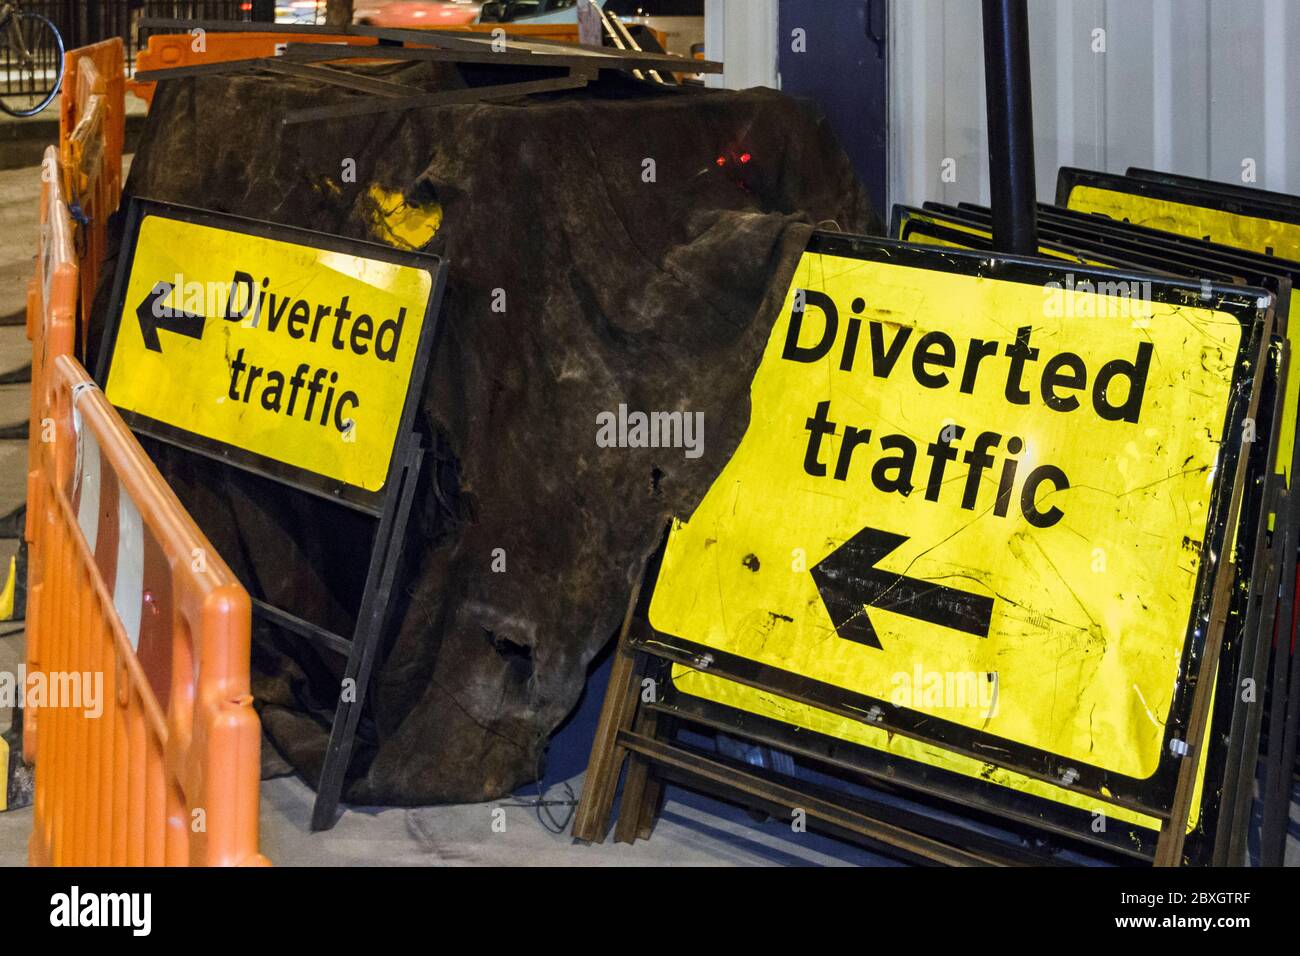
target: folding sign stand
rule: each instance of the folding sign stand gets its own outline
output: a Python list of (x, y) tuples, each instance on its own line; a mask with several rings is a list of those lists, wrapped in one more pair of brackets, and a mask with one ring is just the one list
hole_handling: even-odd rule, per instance
[[(1291, 803), (1289, 767), (1294, 759), (1295, 722), (1300, 712), (1300, 695), (1292, 691), (1297, 660), (1292, 651), (1300, 515), (1287, 476), (1300, 473), (1300, 446), (1292, 439), (1288, 459), (1276, 458), (1270, 487), (1261, 496), (1277, 495), (1276, 504), (1264, 509), (1262, 500), (1247, 510), (1277, 516), (1268, 567), (1252, 573), (1252, 581), (1262, 581), (1241, 613), (1246, 631), (1236, 642), (1236, 679), (1219, 681), (1217, 715), (1227, 698), (1236, 702), (1230, 713), (1229, 745), (1215, 764), (1223, 770), (1213, 862), (1219, 866), (1243, 860), (1258, 762), (1266, 773), (1259, 797), (1264, 808), (1258, 856), (1262, 865), (1281, 865), (1285, 843), (1284, 823)], [(1039, 206), (1040, 248), (1044, 254), (1076, 255), (1088, 262), (1183, 273), (1192, 277), (1261, 286), (1278, 298), (1279, 330), (1293, 339), (1292, 313), (1300, 299), (1294, 291), (1300, 284), (1300, 263), (1052, 206)], [(969, 203), (957, 207), (928, 201), (922, 209), (895, 207), (892, 234), (902, 239), (991, 250), (989, 210)], [(1270, 733), (1266, 752), (1256, 761), (1265, 699), (1247, 703), (1234, 688), (1240, 678), (1262, 689), (1268, 676), (1272, 642), (1272, 673), (1268, 691), (1268, 728), (1281, 728), (1276, 737)], [(1143, 177), (1178, 189), (1187, 202), (1214, 208), (1217, 194), (1200, 180), (1174, 184), (1166, 174), (1146, 173)], [(1275, 419), (1274, 447), (1284, 450), (1280, 413)], [(1223, 187), (1230, 200), (1250, 199), (1232, 187)], [(1285, 369), (1278, 377), (1286, 383), (1293, 372)]]
[[(367, 515), (376, 522), (358, 615), (351, 636), (336, 634), (289, 610), (255, 598), (253, 611), (264, 620), (346, 660), (311, 821), (313, 831), (333, 826), (374, 660), (388, 616), (400, 554), (426, 449), (412, 426), (435, 343), (446, 265), (439, 257), (147, 200), (131, 199), (97, 378), (135, 432)], [(230, 294), (214, 306), (225, 314), (197, 315), (175, 283), (205, 276), (196, 287), (226, 284)], [(283, 297), (278, 310), (264, 297), (250, 317), (257, 281), (246, 269), (267, 275), (262, 287)], [(384, 321), (368, 299), (401, 308), (400, 320)], [(241, 313), (235, 306), (236, 285), (246, 281), (248, 296)], [(279, 374), (279, 390), (259, 393), (254, 389)], [(291, 297), (311, 293), (321, 297), (314, 312), (306, 299)], [(356, 420), (342, 418), (345, 401)], [(155, 309), (171, 297), (171, 309)]]
[[(673, 664), (720, 675), (801, 703), (820, 704), (810, 680), (808, 696), (766, 683), (760, 666), (713, 651), (690, 648), (653, 630), (648, 621), (649, 593), (658, 575), (662, 549), (649, 562), (632, 597), (618, 640), (610, 682), (595, 736), (582, 797), (572, 828), (575, 839), (601, 843), (609, 827), (618, 783), (626, 764), (626, 775), (614, 835), (622, 843), (650, 837), (668, 780), (725, 796), (734, 796), (786, 818), (796, 808), (822, 829), (874, 849), (887, 848), (916, 861), (955, 865), (1056, 865), (1072, 846), (1124, 864), (1154, 860), (1135, 831), (1116, 827), (1108, 833), (1089, 832), (1086, 820), (1011, 791), (929, 767), (919, 780), (905, 762), (814, 732), (678, 692), (670, 674)], [(887, 790), (938, 801), (911, 808), (896, 799), (881, 799), (816, 785), (743, 764), (683, 741), (675, 732), (684, 726), (724, 733), (797, 756), (813, 766)], [(1262, 519), (1254, 529), (1247, 619), (1235, 638), (1247, 651), (1240, 663), (1249, 674), (1260, 639), (1271, 631), (1272, 602), (1264, 599), (1276, 591), (1279, 565), (1293, 544), (1294, 525), (1288, 522), (1269, 548)], [(1009, 833), (1010, 839), (948, 822), (929, 810), (959, 806)], [(1227, 665), (1216, 684), (1236, 722), (1252, 713), (1235, 692), (1242, 671)], [(1286, 513), (1288, 502), (1279, 475), (1265, 480), (1256, 497), (1259, 513)], [(1218, 843), (1236, 842), (1244, 829), (1234, 821), (1240, 810), (1226, 805), (1219, 809)], [(1282, 389), (1277, 387), (1270, 416), (1272, 441), (1260, 443), (1260, 461), (1270, 461), (1281, 419)], [(1170, 831), (1185, 828), (1186, 810), (1168, 814), (1155, 853), (1168, 846)], [(1230, 736), (1228, 766), (1252, 745), (1236, 730)], [(1216, 606), (1226, 608), (1232, 574), (1219, 574)], [(1214, 660), (1214, 639), (1207, 641), (1204, 660)], [(863, 710), (845, 709), (842, 714), (862, 721)], [(1211, 846), (1196, 855), (1207, 862)], [(1224, 804), (1234, 803), (1225, 786)], [(1238, 783), (1229, 773), (1222, 783)], [(1056, 842), (1041, 839), (1046, 831)]]
[(425, 450), (416, 434), (408, 430), (395, 450), (390, 492), (378, 517), (360, 609), (352, 637), (346, 638), (260, 600), (254, 600), (254, 612), (269, 622), (306, 639), (318, 647), (346, 657), (343, 683), (345, 688), (334, 715), (311, 818), (311, 830), (330, 829), (336, 821), (336, 813), (375, 656), (386, 624), (395, 577)]
[[(744, 578), (734, 606), (718, 601), (725, 621), (732, 612), (746, 623), (723, 627), (727, 639), (701, 643), (719, 611), (695, 609), (710, 588), (685, 587), (657, 613), (688, 630), (659, 631), (649, 621), (674, 537), (649, 564), (626, 614), (572, 832), (576, 839), (600, 843), (607, 832), (623, 767), (627, 770), (614, 834), (623, 843), (650, 836), (665, 780), (675, 780), (771, 810), (803, 812), (810, 823), (874, 847), (890, 847), (911, 859), (951, 864), (1060, 863), (1076, 850), (1121, 862), (1182, 863), (1200, 757), (1210, 743), (1211, 697), (1218, 690), (1217, 712), (1235, 717), (1227, 748), (1240, 754), (1251, 740), (1235, 685), (1270, 625), (1291, 524), (1270, 539), (1263, 515), (1286, 512), (1288, 500), (1273, 472), (1288, 356), (1261, 292), (1222, 284), (1214, 290), (1244, 324), (1234, 386), (1249, 390), (1225, 422), (1216, 501), (1197, 547), (1215, 563), (1201, 568), (1174, 697), (1154, 773), (1127, 777), (1002, 738), (983, 740), (980, 732), (846, 689), (730, 650), (768, 644), (769, 625), (756, 623), (755, 608), (791, 623), (780, 635), (782, 661), (806, 654), (794, 618), (805, 591), (766, 590)], [(1031, 135), (1025, 0), (984, 0), (994, 256), (914, 252), (904, 245), (818, 234), (807, 250), (981, 277), (1011, 278), (1042, 288), (1088, 270), (1014, 258), (1038, 253)], [(889, 652), (890, 641), (862, 619), (864, 603), (968, 635), (989, 636), (978, 594), (891, 572), (872, 574), (873, 563), (907, 537), (870, 526), (854, 536), (855, 524), (813, 577), (838, 637)], [(744, 541), (720, 542), (713, 514), (676, 554), (678, 576), (696, 567), (701, 548), (713, 547), (710, 566), (761, 541), (743, 564), (753, 572), (789, 539), (765, 532), (766, 509), (734, 519), (740, 498), (726, 497), (728, 521), (747, 521)], [(686, 728), (720, 732), (804, 758), (840, 781), (871, 784), (851, 789), (740, 762), (693, 744)], [(851, 730), (815, 731), (809, 711), (946, 750), (957, 759), (934, 764), (859, 743)], [(1150, 281), (1154, 302), (1187, 303), (1188, 283), (1116, 272), (1083, 274), (1088, 281)], [(1011, 770), (1029, 784), (1051, 784), (1059, 796), (1050, 798), (957, 769), (962, 761), (978, 760), (985, 771)], [(1147, 822), (1092, 828), (1090, 812), (1074, 795), (1142, 816)], [(1260, 422), (1261, 438), (1239, 451), (1233, 436), (1248, 418)], [(1237, 819), (1237, 807), (1217, 808), (1208, 782), (1199, 814)], [(846, 529), (817, 526), (802, 533), (840, 542)], [(1203, 823), (1192, 856), (1201, 861), (1210, 853)], [(957, 806), (983, 826), (961, 826), (951, 816)], [(828, 566), (841, 547), (853, 567)], [(740, 471), (732, 471), (729, 486), (740, 495)], [(829, 317), (836, 306), (822, 290), (823, 310)], [(940, 591), (944, 600), (932, 608), (924, 602)], [(709, 506), (707, 495), (690, 524)]]
[[(1220, 561), (1201, 583), (1194, 616), (1199, 623), (1180, 682), (1185, 697), (1170, 721), (1160, 767), (1148, 782), (1097, 775), (1081, 766), (1068, 781), (1058, 775), (1059, 761), (951, 728), (939, 737), (933, 716), (917, 722), (888, 701), (847, 691), (692, 639), (655, 630), (648, 620), (652, 586), (663, 584), (656, 558), (626, 616), (574, 826), (574, 837), (598, 843), (606, 832), (622, 767), (628, 769), (615, 836), (629, 842), (651, 831), (663, 779), (673, 779), (743, 798), (766, 808), (800, 809), (812, 822), (875, 847), (890, 846), (912, 858), (952, 864), (1060, 862), (1062, 847), (1127, 862), (1181, 862), (1197, 761), (1206, 740), (1211, 690), (1217, 689), (1216, 711), (1234, 715), (1228, 749), (1240, 755), (1252, 748), (1250, 730), (1240, 723), (1252, 714), (1235, 691), (1240, 668), (1253, 670), (1258, 641), (1271, 631), (1279, 573), (1292, 531), (1288, 521), (1271, 537), (1264, 515), (1287, 513), (1280, 476), (1273, 471), (1285, 397), (1288, 351), (1263, 312), (1256, 325), (1244, 326), (1259, 348), (1272, 341), (1267, 361), (1242, 356), (1252, 405), (1234, 412), (1257, 421), (1260, 434), (1235, 465), (1227, 461), (1205, 553), (1229, 554), (1228, 529), (1235, 529), (1235, 559)], [(725, 691), (706, 698), (678, 683), (693, 672), (782, 701), (780, 712), (803, 706), (905, 737), (923, 740), (993, 769), (1000, 766), (1147, 816), (1151, 824), (1127, 826), (1115, 818), (1108, 830), (1092, 830), (1088, 811), (883, 751), (730, 705)], [(1066, 279), (1065, 267), (1008, 258), (991, 267), (985, 254), (957, 258), (944, 251), (926, 253), (890, 242), (817, 234), (809, 251), (849, 253), (903, 267), (926, 267), (958, 275), (1012, 275), (1020, 267), (1027, 289)], [(799, 756), (844, 776), (906, 795), (920, 807), (777, 775), (695, 747), (674, 730), (683, 726), (718, 731)], [(1008, 833), (1009, 839), (943, 819), (931, 811), (963, 807)], [(1218, 777), (1210, 777), (1199, 818), (1235, 821), (1241, 817), (1230, 796), (1220, 811), (1211, 798), (1220, 792)], [(888, 591), (898, 591), (894, 612), (924, 619), (919, 599), (905, 596), (911, 578), (890, 575)], [(1183, 303), (1190, 284), (1152, 279), (1150, 293), (1154, 302)], [(1259, 291), (1231, 294), (1243, 319), (1259, 306)], [(725, 564), (735, 542), (719, 541), (711, 523), (701, 532)], [(1124, 272), (1095, 273), (1070, 265), (1079, 281), (1130, 279)], [(872, 577), (866, 563), (843, 580), (867, 588)], [(1203, 825), (1192, 858), (1203, 861), (1209, 854)], [(1224, 432), (1226, 448), (1246, 418), (1232, 418)], [(755, 551), (767, 558), (780, 544), (764, 538)], [(759, 604), (775, 619), (795, 606)], [(1226, 630), (1240, 662), (1221, 652)], [(746, 617), (750, 604), (742, 603), (724, 613)], [(1211, 745), (1212, 774), (1225, 764)], [(1044, 830), (1058, 840), (1056, 847), (1041, 844)], [(691, 552), (679, 552), (683, 567), (693, 567)], [(822, 526), (814, 534), (839, 536), (841, 531)], [(829, 612), (835, 595), (821, 590)], [(777, 637), (785, 648), (796, 631)], [(1239, 286), (1214, 286), (1214, 296)], [(752, 529), (742, 544), (756, 545)], [(948, 590), (929, 585), (916, 593)]]

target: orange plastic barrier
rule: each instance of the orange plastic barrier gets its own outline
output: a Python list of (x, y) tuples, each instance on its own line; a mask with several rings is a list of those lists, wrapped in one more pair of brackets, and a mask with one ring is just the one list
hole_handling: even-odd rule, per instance
[(258, 852), (258, 819), (260, 728), (249, 691), (251, 605), (247, 594), (190, 519), (120, 418), (72, 355), (79, 276), (73, 229), (57, 154), (51, 146), (42, 165), (41, 225), (35, 275), (28, 287), (27, 331), (33, 345), (31, 423), (26, 536), (30, 546), (23, 757), (36, 764), (33, 829), (28, 858), (36, 865), (232, 865), (266, 863)]
[(122, 160), (125, 132), (125, 55), (121, 39), (116, 38), (73, 50), (65, 55), (65, 90), (60, 109), (60, 155), (66, 196), (81, 222), (81, 235), (78, 243), (81, 287), (80, 304), (80, 355), (85, 356), (89, 313), (107, 249), (107, 220), (119, 205), (122, 188)]
[(36, 523), (28, 622), (28, 675), (45, 675), (46, 700), (36, 710), (33, 747), (25, 753), (36, 758), (33, 831), (28, 856), (33, 865), (265, 865), (257, 849), (260, 729), (249, 690), (251, 605), (247, 594), (189, 517), (121, 419), (76, 360), (64, 354), (45, 371), (54, 402), (52, 440), (40, 443), (42, 500)]
[[(220, 62), (257, 57), (273, 57), (287, 42), (316, 43), (324, 42), (363, 46), (375, 45), (378, 41), (370, 37), (280, 33), (208, 33), (203, 34), (202, 49), (196, 49), (198, 38), (188, 33), (150, 35), (146, 46), (137, 52), (135, 63), (136, 72)], [(151, 105), (156, 83), (133, 80), (127, 81), (127, 89)]]
[(33, 521), (40, 504), (41, 487), (38, 477), (41, 438), (52, 402), (46, 387), (47, 371), (57, 356), (72, 353), (74, 347), (78, 288), (78, 268), (74, 245), (74, 227), (63, 192), (56, 150), (48, 147), (41, 168), (40, 230), (35, 275), (29, 282), (27, 297), (27, 336), (32, 344), (32, 359), (27, 496), (28, 504), (24, 537), (30, 545), (33, 540)]

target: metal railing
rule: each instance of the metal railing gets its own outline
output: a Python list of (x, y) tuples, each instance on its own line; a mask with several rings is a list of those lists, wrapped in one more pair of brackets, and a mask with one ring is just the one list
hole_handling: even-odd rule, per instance
[[(17, 0), (21, 11), (45, 16), (55, 25), (62, 37), (65, 49), (70, 50), (115, 37), (121, 38), (125, 47), (127, 68), (131, 71), (135, 53), (148, 39), (141, 37), (137, 23), (147, 17), (222, 20), (251, 20), (253, 4), (251, 0)], [(20, 85), (24, 82), (13, 54), (6, 49), (0, 53), (0, 93), (9, 94), (22, 92)], [(42, 44), (32, 51), (37, 58), (38, 68), (53, 73), (57, 54), (52, 45)]]

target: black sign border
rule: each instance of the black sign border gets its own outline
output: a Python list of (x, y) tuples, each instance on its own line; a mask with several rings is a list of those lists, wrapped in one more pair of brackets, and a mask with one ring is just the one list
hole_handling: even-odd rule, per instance
[(1254, 218), (1274, 221), (1300, 227), (1300, 209), (1269, 201), (1265, 196), (1254, 197), (1233, 195), (1203, 189), (1197, 190), (1157, 179), (1147, 179), (1070, 167), (1061, 167), (1058, 173), (1056, 192), (1056, 205), (1070, 209), (1069, 200), (1075, 186), (1088, 186), (1128, 195), (1132, 195)]
[[(1249, 709), (1234, 691), (1234, 681), (1254, 673), (1247, 663), (1263, 636), (1251, 632), (1251, 619), (1261, 628), (1256, 597), (1269, 606), (1264, 594), (1266, 569), (1254, 567), (1256, 554), (1243, 552), (1239, 537), (1239, 582), (1232, 593), (1234, 605), (1221, 657), (1212, 730), (1206, 740), (1211, 753), (1201, 800), (1201, 824), (1187, 837), (1187, 858), (1209, 862), (1212, 851), (1219, 863), (1231, 858), (1228, 846), (1247, 822), (1242, 794), (1248, 801), (1255, 776), (1255, 762), (1246, 756), (1259, 741), (1244, 725)], [(1050, 233), (1066, 221), (1082, 239), (1060, 234), (1060, 242), (1079, 242), (1090, 257), (1099, 249), (1119, 255), (1135, 255), (1130, 268), (1145, 268), (1171, 254), (1177, 259), (1163, 263), (1183, 270), (1185, 275), (1232, 273), (1229, 281), (1262, 286), (1279, 296), (1272, 365), (1281, 366), (1282, 343), (1290, 320), (1292, 285), (1300, 279), (1300, 262), (1149, 229), (1101, 215), (1040, 206), (1039, 228)], [(914, 234), (956, 240), (961, 234), (935, 226), (953, 221), (981, 231), (966, 244), (973, 248), (991, 248), (988, 208), (928, 203), (921, 208), (894, 205), (892, 231), (904, 239)], [(1284, 542), (1296, 539), (1297, 514), (1292, 497), (1273, 532), (1256, 518), (1255, 538), (1270, 532), (1274, 538), (1263, 563), (1281, 562), (1281, 580), (1295, 580), (1295, 555), (1279, 550)], [(1267, 485), (1282, 480), (1277, 446), (1269, 445), (1268, 462), (1257, 460), (1261, 445), (1252, 448), (1252, 465), (1256, 476), (1248, 485), (1247, 503), (1257, 496), (1254, 507), (1264, 507)], [(1279, 368), (1270, 368), (1271, 378), (1264, 387), (1274, 390), (1274, 417), (1281, 425), (1286, 389), (1278, 390)], [(1291, 455), (1292, 487), (1300, 470), (1300, 445), (1293, 445)], [(1244, 513), (1238, 535), (1247, 535), (1252, 518)], [(1043, 219), (1044, 212), (1064, 217), (1055, 225)], [(1291, 362), (1286, 377), (1300, 374)]]
[[(1213, 557), (1202, 560), (1179, 667), (1178, 685), (1166, 719), (1159, 764), (1148, 778), (1131, 777), (991, 735), (783, 670), (647, 627), (645, 637), (632, 639), (641, 649), (662, 655), (667, 650), (677, 662), (912, 737), (1148, 815), (1165, 818), (1170, 811), (1181, 758), (1170, 749), (1173, 739), (1185, 740), (1208, 629), (1212, 605), (1216, 582), (1221, 574), (1231, 574), (1232, 564), (1223, 559), (1236, 476), (1246, 461), (1232, 435), (1254, 411), (1259, 397), (1255, 385), (1262, 372), (1269, 338), (1268, 318), (1260, 303), (1271, 298), (1265, 290), (1211, 283), (1209, 290), (1215, 308), (1235, 316), (1243, 327), (1220, 444), (1218, 471), (1220, 478), (1211, 501), (1202, 553)], [(1081, 280), (1150, 282), (1154, 302), (1202, 302), (1203, 286), (1190, 281), (1067, 263), (1064, 269), (1051, 260), (932, 247), (923, 248), (888, 239), (815, 232), (805, 251), (1039, 286), (1051, 281)]]
[(405, 467), (407, 447), (436, 337), (448, 269), (445, 259), (432, 254), (399, 250), (380, 244), (148, 198), (132, 197), (128, 206), (103, 338), (98, 358), (96, 379), (107, 396), (118, 334), (125, 317), (125, 297), (143, 218), (153, 216), (274, 240), (421, 269), (430, 275), (431, 285), (400, 416), (389, 457), (383, 485), (373, 491), (186, 430), (127, 409), (116, 409), (132, 430), (164, 443), (179, 447), (328, 500), (337, 501), (374, 516), (380, 515), (396, 478)]

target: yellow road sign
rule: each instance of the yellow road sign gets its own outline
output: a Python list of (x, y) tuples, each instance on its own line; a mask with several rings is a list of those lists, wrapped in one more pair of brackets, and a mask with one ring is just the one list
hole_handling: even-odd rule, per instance
[[(802, 259), (751, 386), (751, 420), (741, 444), (693, 514), (672, 529), (650, 607), (652, 628), (722, 677), (737, 676), (806, 704), (891, 728), (978, 760), (1095, 793), (1124, 807), (1161, 806), (1169, 797), (1188, 705), (1189, 648), (1202, 644), (1209, 583), (1218, 566), (1263, 333), (1264, 305), (1255, 294), (1216, 289), (1213, 303), (1200, 305), (1201, 288), (1141, 279), (1137, 295), (1097, 294), (1052, 265), (1000, 266), (996, 278), (981, 273), (981, 259), (878, 242), (818, 237)], [(734, 705), (714, 682), (692, 677), (689, 692)], [(1078, 267), (1074, 279), (1115, 279)]]
[(115, 291), (115, 330), (104, 375), (106, 396), (144, 430), (173, 429), (197, 438), (210, 449), (236, 450), (257, 459), (368, 492), (382, 490), (408, 405), (410, 382), (427, 357), (439, 284), (440, 262), (433, 257), (160, 204), (141, 203), (128, 235), (131, 241)]
[(1064, 167), (1058, 173), (1057, 204), (1076, 211), (1102, 214), (1114, 219), (1268, 255), (1300, 261), (1300, 214), (1271, 206), (1262, 198), (1258, 203), (1151, 181)]

